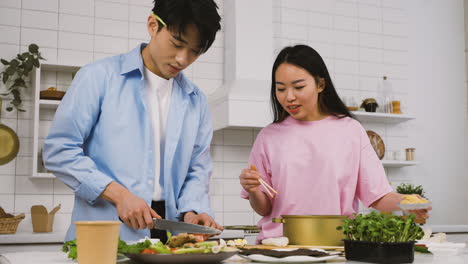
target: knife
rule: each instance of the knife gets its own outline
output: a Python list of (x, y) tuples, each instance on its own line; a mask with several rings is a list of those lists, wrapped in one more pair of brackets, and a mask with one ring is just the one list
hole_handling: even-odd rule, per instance
[(166, 230), (171, 232), (172, 233), (184, 233), (205, 234), (219, 234), (223, 231), (213, 228), (199, 225), (193, 224), (177, 221), (172, 221), (170, 220), (153, 218), (154, 227), (152, 228), (157, 229)]

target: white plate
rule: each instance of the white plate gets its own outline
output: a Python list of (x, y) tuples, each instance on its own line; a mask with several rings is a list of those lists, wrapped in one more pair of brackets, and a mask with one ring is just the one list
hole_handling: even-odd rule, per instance
[[(239, 254), (241, 257), (255, 262), (274, 263), (308, 263), (323, 262), (327, 260), (339, 258), (340, 257), (336, 255), (320, 257), (304, 256), (291, 256), (279, 258), (257, 254), (248, 255), (248, 256), (243, 255)], [(298, 248), (291, 248), (289, 249), (276, 249), (274, 250), (283, 251), (291, 251), (296, 249)], [(319, 249), (312, 249), (314, 250), (326, 252), (326, 251)]]
[(322, 262), (327, 260), (339, 258), (336, 256), (315, 257), (309, 256), (292, 256), (280, 258), (273, 257), (256, 254), (255, 254), (247, 256), (241, 255), (240, 256), (244, 258), (255, 262), (276, 263), (307, 263)]

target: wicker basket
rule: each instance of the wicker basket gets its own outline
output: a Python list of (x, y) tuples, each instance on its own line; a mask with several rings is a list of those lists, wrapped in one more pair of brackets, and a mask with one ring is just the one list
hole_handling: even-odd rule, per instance
[(40, 92), (40, 99), (55, 100), (61, 100), (65, 94), (65, 92), (64, 91), (52, 90), (45, 90)]
[(25, 218), (25, 214), (23, 213), (20, 214), (16, 216), (13, 216), (4, 212), (4, 211), (0, 206), (0, 234), (15, 234), (17, 230), (19, 223)]

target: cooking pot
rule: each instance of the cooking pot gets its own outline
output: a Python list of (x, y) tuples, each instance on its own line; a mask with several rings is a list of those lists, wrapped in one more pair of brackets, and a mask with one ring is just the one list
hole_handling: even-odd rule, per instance
[(344, 236), (343, 232), (335, 229), (343, 224), (343, 220), (347, 218), (347, 216), (335, 215), (282, 215), (281, 218), (272, 218), (273, 223), (283, 223), (283, 235), (289, 239), (289, 245), (331, 246), (343, 246), (343, 242)]

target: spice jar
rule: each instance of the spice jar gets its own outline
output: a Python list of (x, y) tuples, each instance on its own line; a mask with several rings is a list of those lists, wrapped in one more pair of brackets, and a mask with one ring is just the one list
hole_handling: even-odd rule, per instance
[(376, 112), (376, 108), (378, 107), (377, 101), (373, 98), (367, 98), (362, 102), (361, 107), (365, 108), (365, 111), (368, 112)]
[(407, 148), (405, 149), (406, 153), (406, 160), (409, 161), (413, 161), (415, 157), (414, 151), (415, 153), (415, 148)]
[(402, 114), (400, 107), (400, 101), (392, 101), (392, 113), (395, 114)]

